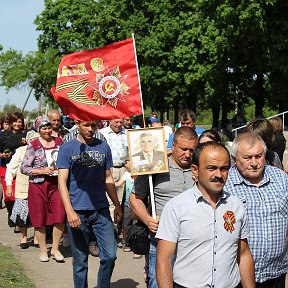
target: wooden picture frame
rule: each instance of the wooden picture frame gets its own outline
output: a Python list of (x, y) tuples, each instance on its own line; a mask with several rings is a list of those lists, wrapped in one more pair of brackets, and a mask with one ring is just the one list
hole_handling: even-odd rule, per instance
[(147, 175), (159, 173), (164, 173), (169, 172), (168, 161), (166, 146), (165, 135), (165, 131), (163, 127), (150, 127), (152, 128), (132, 129), (127, 130), (128, 145), (129, 151), (129, 156), (131, 171), (131, 176), (140, 175)]

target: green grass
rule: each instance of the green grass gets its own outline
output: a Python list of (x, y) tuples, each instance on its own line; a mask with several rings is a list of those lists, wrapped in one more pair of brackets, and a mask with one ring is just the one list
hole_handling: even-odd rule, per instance
[(24, 268), (14, 256), (10, 247), (1, 244), (0, 247), (0, 288), (34, 288), (36, 287), (29, 278), (28, 278), (24, 272)]

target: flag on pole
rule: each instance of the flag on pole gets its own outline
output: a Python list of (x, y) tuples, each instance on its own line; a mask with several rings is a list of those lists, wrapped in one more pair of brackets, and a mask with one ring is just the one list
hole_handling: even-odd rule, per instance
[(56, 86), (51, 88), (51, 93), (64, 114), (76, 120), (82, 120), (87, 121), (105, 119), (105, 120), (121, 118), (139, 114), (143, 114), (143, 109), (138, 69), (135, 49), (133, 39), (131, 38), (118, 42), (105, 47), (66, 55), (61, 60), (58, 70)]

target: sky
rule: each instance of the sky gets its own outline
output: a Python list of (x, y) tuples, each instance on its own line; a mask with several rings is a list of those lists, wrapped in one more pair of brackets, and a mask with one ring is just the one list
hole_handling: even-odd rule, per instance
[[(11, 48), (18, 51), (22, 51), (23, 54), (37, 50), (37, 42), (38, 32), (36, 31), (36, 27), (33, 23), (37, 15), (43, 11), (44, 7), (44, 0), (0, 0), (0, 25), (1, 29), (0, 36), (0, 43), (3, 47), (3, 51), (7, 51)], [(20, 90), (13, 89), (6, 95), (5, 88), (0, 86), (0, 111), (5, 104), (13, 104), (22, 109), (29, 93), (29, 88), (23, 88)], [(32, 94), (27, 103), (25, 110), (30, 110), (38, 108), (38, 103)]]

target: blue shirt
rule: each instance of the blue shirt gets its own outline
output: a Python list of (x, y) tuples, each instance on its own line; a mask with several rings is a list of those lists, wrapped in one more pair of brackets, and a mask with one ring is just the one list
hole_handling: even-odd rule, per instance
[(250, 232), (248, 239), (249, 244), (255, 263), (255, 267), (256, 281), (261, 283), (270, 279), (276, 278), (287, 272), (288, 266), (288, 256), (287, 252), (288, 246), (288, 176), (284, 171), (266, 164), (263, 178), (259, 186), (253, 185), (242, 177), (235, 166), (230, 169), (228, 179), (225, 185), (224, 189), (232, 194), (238, 196), (245, 206), (247, 211)]
[(75, 210), (96, 210), (107, 207), (109, 206), (105, 191), (105, 176), (106, 170), (109, 170), (112, 166), (112, 160), (111, 151), (106, 141), (102, 141), (96, 138), (91, 144), (85, 144), (75, 139), (74, 139), (60, 146), (57, 162), (57, 167), (60, 169), (69, 169), (69, 176), (67, 185), (69, 192), (72, 205)]

